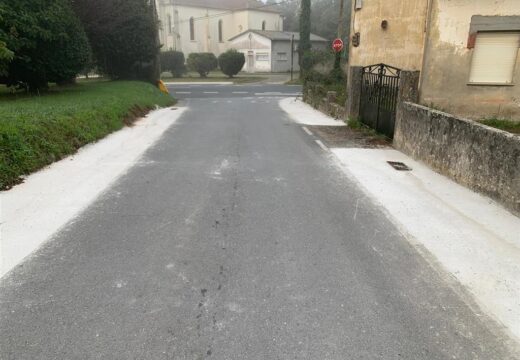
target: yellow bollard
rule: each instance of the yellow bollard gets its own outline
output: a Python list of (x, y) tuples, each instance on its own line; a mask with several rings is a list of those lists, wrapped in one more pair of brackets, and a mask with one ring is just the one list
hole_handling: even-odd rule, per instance
[(158, 85), (159, 90), (164, 93), (167, 94), (169, 94), (169, 91), (166, 86), (162, 80), (159, 80), (157, 85)]

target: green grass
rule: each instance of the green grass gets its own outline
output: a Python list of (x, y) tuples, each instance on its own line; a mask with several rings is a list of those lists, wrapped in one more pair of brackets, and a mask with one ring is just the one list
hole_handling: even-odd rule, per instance
[(285, 83), (285, 85), (303, 85), (303, 80), (299, 79), (301, 78), (295, 78), (297, 79), (290, 80)]
[(479, 121), (481, 123), (485, 125), (506, 131), (517, 134), (520, 134), (520, 121), (516, 121), (499, 119), (488, 119)]
[(156, 105), (167, 106), (174, 103), (174, 99), (149, 84), (140, 82), (131, 82), (87, 81), (68, 87), (53, 87), (43, 95), (39, 96), (22, 93), (11, 93), (0, 86), (0, 189), (6, 189), (19, 182), (20, 177), (31, 173), (76, 151), (83, 145), (98, 140), (130, 123), (137, 116), (142, 114)]

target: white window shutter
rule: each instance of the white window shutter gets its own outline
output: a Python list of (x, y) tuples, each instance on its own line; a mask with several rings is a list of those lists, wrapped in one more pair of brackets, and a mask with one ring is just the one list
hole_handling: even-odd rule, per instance
[(518, 54), (518, 50), (520, 45), (520, 32), (480, 32), (477, 36), (473, 55), (470, 76), (470, 83), (511, 84)]

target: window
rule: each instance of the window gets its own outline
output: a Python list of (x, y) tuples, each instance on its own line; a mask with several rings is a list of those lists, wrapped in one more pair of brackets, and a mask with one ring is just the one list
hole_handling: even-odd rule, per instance
[(266, 29), (266, 23), (265, 19), (262, 23), (262, 31), (265, 31)]
[(277, 55), (277, 60), (280, 61), (288, 61), (287, 53), (285, 52), (278, 52)]
[(269, 54), (267, 53), (257, 53), (256, 56), (256, 61), (269, 61)]
[(218, 36), (219, 42), (223, 43), (223, 21), (221, 20), (219, 20), (218, 25)]
[(190, 40), (193, 41), (195, 40), (195, 21), (193, 17), (191, 17), (189, 21), (190, 33)]
[(171, 34), (172, 34), (172, 19), (170, 14), (168, 14), (167, 17), (168, 29), (168, 33)]
[(520, 32), (479, 32), (477, 34), (472, 61), (469, 82), (471, 84), (488, 84), (505, 85), (512, 84), (514, 72), (520, 44)]

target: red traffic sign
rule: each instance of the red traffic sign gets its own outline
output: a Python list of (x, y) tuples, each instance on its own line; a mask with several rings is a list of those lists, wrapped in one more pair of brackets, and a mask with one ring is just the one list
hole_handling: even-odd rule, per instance
[(341, 39), (338, 38), (334, 40), (332, 44), (332, 47), (335, 52), (338, 53), (342, 51), (344, 47), (344, 43), (343, 42)]

